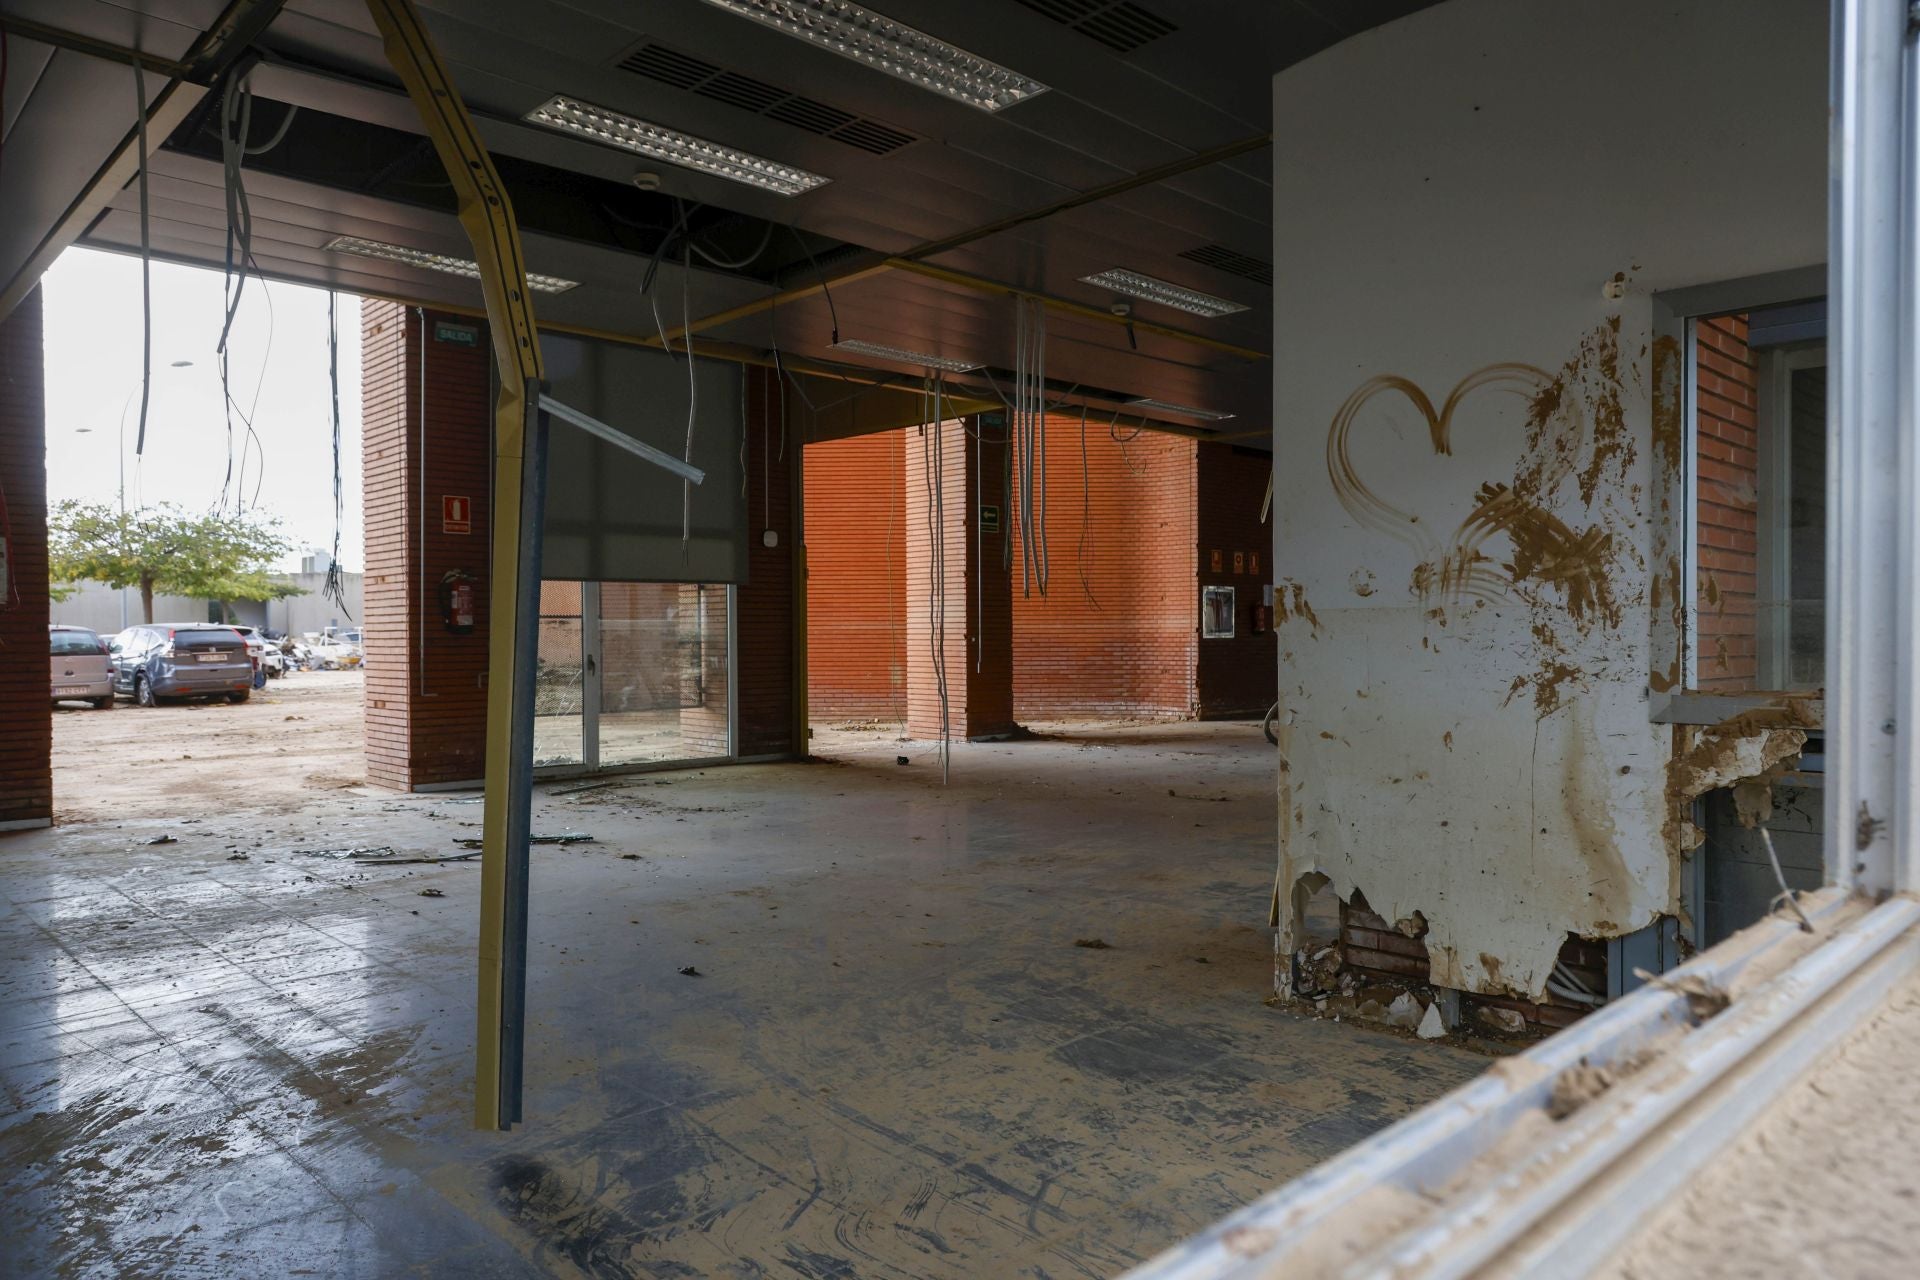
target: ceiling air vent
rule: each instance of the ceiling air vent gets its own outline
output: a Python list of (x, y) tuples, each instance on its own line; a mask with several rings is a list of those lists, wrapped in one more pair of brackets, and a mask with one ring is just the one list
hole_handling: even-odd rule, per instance
[(769, 83), (725, 69), (697, 57), (656, 44), (645, 44), (621, 58), (617, 66), (634, 74), (757, 114), (876, 155), (884, 155), (917, 141), (916, 136)]
[(1175, 23), (1129, 0), (1018, 0), (1026, 7), (1087, 36), (1120, 53), (1130, 53), (1178, 29)]
[(1217, 244), (1208, 244), (1180, 252), (1179, 257), (1197, 263), (1210, 266), (1227, 273), (1270, 287), (1273, 283), (1273, 264)]

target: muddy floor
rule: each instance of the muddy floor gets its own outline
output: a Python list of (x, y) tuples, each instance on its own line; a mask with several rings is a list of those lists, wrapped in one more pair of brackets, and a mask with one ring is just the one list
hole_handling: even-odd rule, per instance
[(397, 796), (358, 785), (356, 677), (295, 677), (245, 706), (59, 715), (58, 829), (0, 837), (0, 1227), (9, 1275), (1091, 1277), (1112, 1275), (1476, 1074), (1484, 1058), (1270, 1008), (1271, 753), (1253, 724), (1138, 725), (1071, 730), (1030, 742), (955, 747), (951, 786), (941, 787), (932, 749), (877, 730), (834, 735), (832, 761), (540, 784), (534, 830), (594, 837), (534, 852), (525, 1123), (507, 1135), (469, 1127), (478, 865), (397, 865), (346, 851), (439, 857), (480, 831), (476, 795)]

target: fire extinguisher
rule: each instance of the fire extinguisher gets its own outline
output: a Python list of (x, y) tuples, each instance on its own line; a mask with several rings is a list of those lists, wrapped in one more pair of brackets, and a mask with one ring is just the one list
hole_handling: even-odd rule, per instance
[(439, 595), (443, 623), (449, 632), (456, 635), (470, 634), (475, 628), (476, 577), (457, 568), (446, 573), (440, 582)]

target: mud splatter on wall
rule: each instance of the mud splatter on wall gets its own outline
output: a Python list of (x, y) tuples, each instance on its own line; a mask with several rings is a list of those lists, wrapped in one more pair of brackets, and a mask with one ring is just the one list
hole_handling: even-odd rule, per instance
[[(1333, 49), (1276, 77), (1274, 119), (1316, 122), (1275, 136), (1275, 398), (1275, 569), (1315, 610), (1277, 609), (1285, 722), (1280, 880), (1325, 873), (1344, 897), (1358, 888), (1385, 919), (1424, 915), (1435, 982), (1467, 989), (1539, 992), (1565, 935), (1614, 936), (1674, 911), (1686, 833), (1675, 824), (1671, 785), (1698, 746), (1649, 721), (1650, 690), (1675, 688), (1686, 591), (1676, 524), (1684, 506), (1678, 348), (1656, 319), (1655, 291), (1801, 266), (1824, 254), (1824, 20), (1820, 8), (1786, 0), (1687, 4), (1451, 0)], [(1792, 728), (1731, 732), (1733, 770), (1790, 749)], [(1770, 164), (1757, 167), (1714, 141), (1729, 136), (1767, 136)], [(1657, 81), (1690, 86), (1685, 113), (1628, 87)], [(1753, 35), (1729, 48), (1729, 22)], [(1768, 83), (1764, 103), (1740, 88)]]

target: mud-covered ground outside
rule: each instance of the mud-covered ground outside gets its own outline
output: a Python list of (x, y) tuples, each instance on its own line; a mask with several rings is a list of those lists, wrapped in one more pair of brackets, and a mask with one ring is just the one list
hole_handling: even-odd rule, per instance
[(144, 709), (122, 698), (105, 713), (80, 704), (59, 704), (54, 713), (54, 789), (57, 822), (110, 821), (125, 817), (179, 817), (239, 811), (278, 810), (310, 803), (315, 791), (354, 787), (364, 783), (362, 702), (365, 676), (358, 671), (295, 672), (271, 681), (242, 704), (197, 701)]

